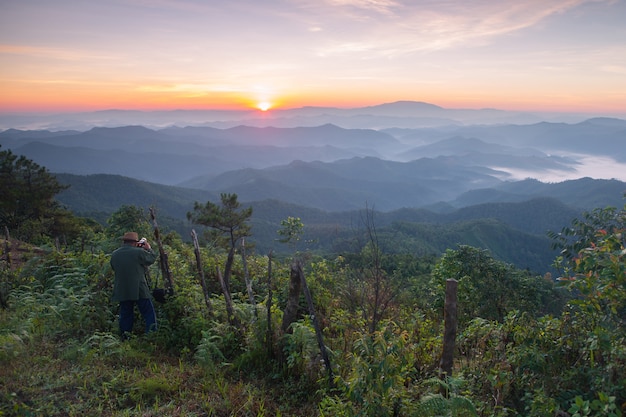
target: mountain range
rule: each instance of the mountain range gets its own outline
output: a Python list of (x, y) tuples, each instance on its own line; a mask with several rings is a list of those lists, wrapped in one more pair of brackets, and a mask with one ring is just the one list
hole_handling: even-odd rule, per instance
[[(0, 147), (25, 156), (48, 169), (70, 188), (59, 195), (59, 200), (74, 211), (103, 219), (122, 205), (157, 206), (181, 232), (185, 227), (185, 216), (195, 201), (218, 201), (220, 193), (236, 193), (240, 201), (255, 207), (254, 222), (260, 248), (270, 249), (281, 220), (288, 216), (301, 217), (322, 250), (336, 249), (364, 207), (375, 210), (382, 227), (396, 228), (395, 233), (413, 241), (420, 235), (418, 247), (439, 251), (464, 239), (486, 245), (493, 251), (510, 246), (511, 237), (550, 252), (544, 238), (547, 230), (558, 230), (583, 211), (605, 206), (623, 207), (626, 176), (626, 119), (570, 115), (557, 120), (534, 114), (521, 114), (492, 109), (470, 110), (448, 109), (422, 102), (398, 102), (364, 108), (346, 109), (312, 107), (266, 112), (198, 111), (154, 112), (109, 111), (67, 116), (62, 120), (49, 116), (10, 119), (16, 124), (0, 133)], [(520, 259), (514, 261), (536, 267), (546, 260), (541, 255), (531, 255), (532, 261)], [(34, 130), (15, 128), (37, 120), (50, 128)], [(460, 229), (432, 229), (436, 225), (464, 224)], [(10, 118), (0, 115), (0, 127)], [(184, 125), (172, 121), (188, 120)]]
[[(437, 255), (460, 244), (467, 244), (488, 250), (497, 258), (520, 267), (543, 273), (551, 270), (550, 265), (557, 255), (547, 236), (548, 231), (558, 232), (585, 211), (607, 206), (622, 207), (626, 183), (614, 180), (583, 179), (548, 184), (533, 180), (524, 180), (494, 189), (475, 190), (462, 195), (452, 203), (443, 203), (426, 208), (405, 208), (384, 212), (367, 205), (354, 210), (340, 211), (328, 211), (273, 199), (243, 202), (243, 207), (253, 207), (251, 222), (253, 235), (248, 241), (261, 253), (273, 252), (279, 255), (290, 249), (277, 243), (277, 232), (281, 227), (281, 221), (290, 216), (300, 218), (305, 225), (302, 248), (326, 254), (359, 251), (358, 242), (363, 232), (364, 210), (371, 210), (382, 244), (388, 253), (410, 253), (414, 255)], [(193, 209), (194, 202), (218, 201), (219, 197), (206, 191), (150, 183), (127, 177), (103, 174), (84, 176), (68, 174), (57, 174), (58, 181), (71, 186), (56, 197), (62, 204), (78, 214), (93, 218), (104, 224), (109, 215), (123, 205), (133, 205), (144, 208), (153, 207), (157, 210), (160, 225), (167, 230), (175, 230), (184, 238), (189, 239), (190, 230), (199, 226), (188, 223), (185, 215)]]
[[(371, 106), (351, 108), (319, 107), (311, 106), (287, 109), (277, 108), (265, 112), (257, 110), (222, 110), (218, 109), (198, 110), (168, 110), (146, 111), (113, 109), (88, 112), (64, 113), (0, 113), (0, 129), (13, 128), (31, 130), (78, 130), (83, 131), (93, 127), (117, 127), (131, 125), (140, 125), (156, 129), (172, 126), (195, 126), (212, 127), (224, 129), (243, 125), (257, 127), (312, 127), (328, 124), (333, 124), (346, 128), (365, 128), (378, 130), (388, 128), (421, 128), (469, 125), (513, 124), (532, 124), (544, 121), (552, 122), (576, 123), (599, 115), (591, 113), (577, 113), (525, 111), (508, 111), (496, 109), (469, 109), (445, 108), (434, 104), (416, 101), (398, 101)], [(603, 114), (603, 116), (626, 119), (626, 112), (618, 112), (614, 114)]]

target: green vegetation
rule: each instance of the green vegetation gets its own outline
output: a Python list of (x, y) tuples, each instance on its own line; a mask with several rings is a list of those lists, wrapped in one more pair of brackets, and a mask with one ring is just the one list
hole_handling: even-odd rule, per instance
[(64, 233), (71, 238), (75, 238), (81, 222), (68, 211), (62, 208), (54, 199), (55, 195), (67, 187), (59, 183), (56, 178), (44, 168), (23, 156), (17, 156), (9, 150), (0, 150), (0, 215), (0, 230), (10, 230), (16, 238), (29, 241), (40, 241), (47, 238), (58, 238), (60, 234)]
[[(239, 206), (236, 195), (223, 195), (221, 204), (196, 205), (189, 218), (208, 228), (198, 253), (211, 301), (206, 304), (193, 247), (174, 232), (160, 233), (174, 278), (175, 294), (156, 306), (160, 330), (144, 336), (139, 325), (129, 341), (122, 341), (117, 334), (116, 305), (110, 301), (113, 277), (108, 261), (110, 252), (119, 244), (120, 231), (130, 227), (148, 235), (152, 228), (142, 208), (124, 205), (110, 215), (105, 226), (83, 222), (74, 238), (59, 246), (39, 235), (29, 241), (3, 241), (0, 273), (0, 415), (13, 416), (377, 416), (622, 416), (626, 406), (626, 210), (600, 209), (588, 213), (551, 237), (560, 254), (554, 265), (561, 277), (537, 276), (495, 258), (489, 251), (466, 245), (448, 249), (441, 256), (387, 250), (385, 231), (378, 229), (373, 211), (365, 211), (363, 240), (354, 239), (352, 251), (333, 257), (298, 250), (315, 310), (314, 318), (303, 296), (296, 307), (297, 318), (284, 333), (280, 325), (290, 298), (291, 260), (257, 254), (249, 247), (244, 257), (240, 239), (256, 232), (249, 222), (252, 211)], [(459, 325), (453, 375), (441, 381), (438, 368), (443, 336), (443, 288), (447, 278), (459, 280)], [(282, 229), (275, 228), (275, 238), (294, 247), (307, 223), (299, 217), (283, 217)], [(322, 337), (334, 378), (329, 380), (318, 337)], [(220, 265), (229, 265), (227, 295), (219, 279)], [(152, 280), (162, 276), (158, 263), (149, 267)]]
[[(548, 230), (559, 230), (581, 215), (583, 209), (591, 210), (597, 207), (620, 206), (625, 183), (617, 181), (581, 179), (562, 183), (544, 184), (531, 180), (509, 184), (516, 202), (500, 203), (489, 195), (481, 200), (474, 198), (466, 200), (462, 208), (432, 207), (433, 211), (422, 208), (407, 208), (386, 212), (375, 212), (380, 243), (385, 252), (419, 255), (432, 254), (439, 256), (448, 249), (464, 244), (487, 250), (497, 259), (537, 273), (556, 272), (548, 268), (559, 253), (550, 249), (551, 241), (545, 236)], [(150, 183), (126, 177), (111, 175), (97, 175), (81, 176), (66, 174), (57, 174), (60, 183), (71, 186), (57, 194), (58, 201), (78, 215), (96, 220), (104, 226), (109, 216), (123, 205), (158, 208), (160, 225), (180, 234), (184, 240), (189, 240), (190, 225), (185, 216), (197, 201), (219, 202), (220, 197), (203, 191)], [(362, 210), (339, 212), (326, 211), (273, 199), (257, 201), (241, 201), (244, 207), (253, 206), (254, 210), (250, 223), (254, 230), (253, 235), (246, 239), (246, 244), (254, 244), (258, 253), (286, 254), (292, 247), (277, 245), (276, 230), (283, 227), (281, 221), (289, 217), (300, 218), (304, 226), (298, 248), (321, 254), (341, 254), (360, 250), (357, 235)], [(493, 201), (493, 203), (477, 204), (476, 201)], [(584, 198), (593, 195), (594, 201)], [(269, 190), (265, 195), (274, 195)]]

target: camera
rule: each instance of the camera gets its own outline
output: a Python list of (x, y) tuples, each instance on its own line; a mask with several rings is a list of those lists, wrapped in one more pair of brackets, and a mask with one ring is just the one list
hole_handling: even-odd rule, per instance
[(145, 237), (143, 238), (142, 239), (138, 241), (137, 246), (141, 247), (145, 246), (145, 245), (147, 241), (147, 240)]

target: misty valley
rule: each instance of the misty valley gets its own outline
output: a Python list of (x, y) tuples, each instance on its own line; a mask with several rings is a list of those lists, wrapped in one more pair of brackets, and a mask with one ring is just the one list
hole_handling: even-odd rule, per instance
[[(603, 117), (537, 120), (537, 115), (487, 110), (449, 110), (425, 103), (399, 102), (358, 109), (306, 108), (263, 113), (215, 111), (141, 112), (113, 111), (66, 115), (61, 119), (45, 115), (12, 119), (13, 125), (0, 133), (2, 246), (0, 268), (0, 415), (207, 416), (526, 416), (621, 416), (626, 408), (626, 369), (624, 237), (626, 233), (626, 119)], [(111, 261), (122, 236), (147, 237), (159, 259), (142, 270), (154, 299), (156, 331), (118, 333), (118, 306), (111, 301), (115, 276)]]
[[(491, 110), (452, 110), (417, 102), (399, 102), (359, 109), (306, 108), (280, 111), (260, 119), (246, 112), (115, 112), (77, 115), (53, 122), (51, 118), (21, 122), (53, 125), (57, 128), (32, 130), (8, 129), (0, 133), (0, 146), (27, 157), (50, 170), (69, 188), (58, 195), (58, 200), (76, 213), (90, 213), (101, 220), (123, 205), (156, 206), (174, 229), (187, 238), (189, 226), (184, 218), (195, 201), (217, 201), (222, 193), (236, 193), (240, 201), (254, 207), (255, 234), (251, 239), (260, 251), (277, 250), (274, 235), (281, 220), (289, 216), (301, 217), (306, 226), (309, 248), (325, 252), (341, 251), (341, 244), (358, 226), (359, 212), (368, 208), (378, 213), (376, 221), (408, 242), (420, 242), (401, 250), (439, 253), (458, 244), (478, 242), (504, 260), (541, 273), (549, 270), (553, 253), (549, 248), (546, 232), (560, 230), (582, 211), (604, 206), (622, 207), (626, 157), (626, 120), (611, 118), (592, 118), (570, 123), (535, 121), (540, 116)], [(463, 233), (399, 232), (402, 222), (466, 229)], [(94, 123), (114, 125), (134, 119), (148, 123), (172, 124), (161, 128), (129, 125), (115, 127), (89, 126)], [(591, 160), (599, 161), (597, 179), (588, 168)], [(62, 129), (80, 123), (84, 130)], [(514, 243), (530, 248), (516, 252)], [(350, 127), (340, 127), (330, 122), (342, 123)], [(475, 236), (478, 230), (489, 238)]]

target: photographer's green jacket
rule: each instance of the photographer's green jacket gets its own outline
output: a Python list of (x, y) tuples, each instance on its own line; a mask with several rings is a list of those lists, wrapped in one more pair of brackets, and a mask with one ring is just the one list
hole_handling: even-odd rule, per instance
[(145, 268), (155, 262), (157, 255), (153, 250), (148, 250), (134, 246), (128, 245), (123, 245), (112, 253), (110, 262), (111, 266), (115, 272), (115, 277), (112, 300), (118, 302), (122, 301), (137, 300), (141, 298), (150, 298), (150, 291), (145, 276)]

